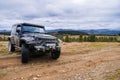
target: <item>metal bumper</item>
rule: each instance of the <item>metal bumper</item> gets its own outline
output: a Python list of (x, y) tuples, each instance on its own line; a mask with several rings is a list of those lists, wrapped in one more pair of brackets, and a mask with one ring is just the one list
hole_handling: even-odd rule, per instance
[(34, 46), (37, 51), (42, 51), (43, 52), (55, 50), (60, 50), (61, 47), (59, 46)]

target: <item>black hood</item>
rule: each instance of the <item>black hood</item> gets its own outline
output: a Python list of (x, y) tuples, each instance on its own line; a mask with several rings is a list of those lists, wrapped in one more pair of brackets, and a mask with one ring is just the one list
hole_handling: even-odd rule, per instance
[(39, 38), (50, 39), (56, 39), (56, 37), (46, 34), (34, 33), (28, 33), (21, 35), (24, 37), (34, 37), (37, 38), (35, 37)]

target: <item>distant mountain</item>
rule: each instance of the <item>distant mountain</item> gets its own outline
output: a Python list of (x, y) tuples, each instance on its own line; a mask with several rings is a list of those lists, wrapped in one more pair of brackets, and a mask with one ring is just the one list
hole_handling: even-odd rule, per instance
[(79, 30), (85, 32), (89, 34), (104, 35), (116, 35), (120, 34), (120, 30), (115, 30), (103, 29), (97, 29), (95, 30)]
[(0, 30), (0, 34), (10, 35), (10, 32), (12, 31), (8, 30)]
[(64, 34), (77, 35), (83, 34), (84, 35), (89, 35), (85, 32), (72, 30), (65, 30), (63, 31), (59, 31), (56, 33), (60, 34), (64, 35)]
[(46, 30), (49, 34), (49, 32), (53, 32), (64, 31), (71, 31), (73, 29), (56, 29), (52, 30)]
[(58, 29), (54, 30), (49, 30), (46, 32), (54, 34), (58, 34), (65, 35), (63, 34), (76, 35), (82, 34), (85, 35), (89, 35), (85, 32), (83, 32), (78, 30), (66, 29)]
[(71, 32), (69, 33), (73, 32), (75, 34), (83, 33), (86, 34), (90, 34), (103, 35), (116, 35), (120, 34), (120, 30), (118, 30), (120, 29), (116, 30), (102, 29), (98, 29), (84, 30), (79, 30), (65, 29), (56, 29), (54, 30), (47, 30), (48, 33), (55, 32), (62, 33), (60, 32), (64, 33), (68, 33)]

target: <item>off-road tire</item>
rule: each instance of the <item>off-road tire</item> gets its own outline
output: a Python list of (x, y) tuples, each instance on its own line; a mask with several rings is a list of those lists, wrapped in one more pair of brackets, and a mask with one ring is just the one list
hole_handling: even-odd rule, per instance
[(15, 50), (15, 48), (14, 44), (11, 43), (11, 41), (9, 41), (8, 46), (8, 51), (10, 52), (14, 52)]
[(55, 50), (57, 51), (53, 51), (51, 54), (51, 58), (56, 60), (57, 59), (60, 57), (61, 51), (59, 50)]
[(21, 56), (22, 54), (21, 58), (21, 62), (24, 63), (28, 63), (29, 57), (29, 51), (23, 43), (21, 50)]

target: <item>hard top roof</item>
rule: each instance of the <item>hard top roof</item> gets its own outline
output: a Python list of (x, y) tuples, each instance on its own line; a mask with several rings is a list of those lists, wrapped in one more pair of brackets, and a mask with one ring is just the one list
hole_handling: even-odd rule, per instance
[(32, 26), (43, 28), (45, 27), (43, 25), (39, 25), (28, 23), (19, 23), (14, 25), (21, 25)]

